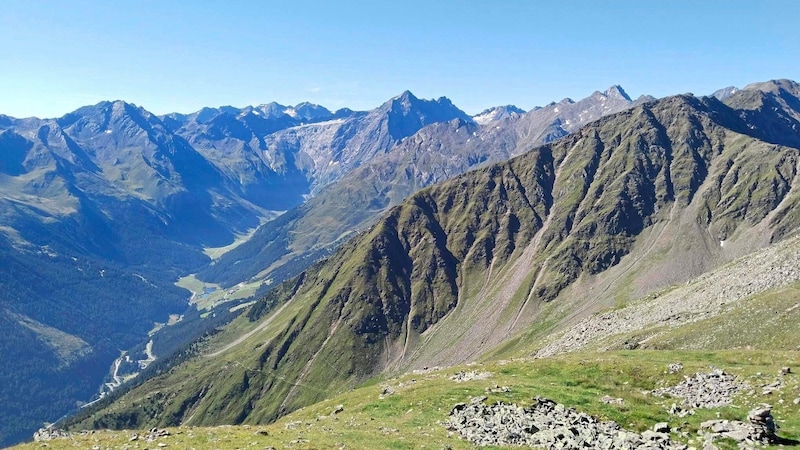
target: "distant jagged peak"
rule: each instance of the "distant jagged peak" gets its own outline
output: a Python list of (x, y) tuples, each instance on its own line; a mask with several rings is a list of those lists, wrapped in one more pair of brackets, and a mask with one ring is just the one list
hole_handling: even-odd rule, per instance
[(399, 109), (407, 113), (416, 105), (421, 101), (409, 90), (405, 90), (400, 94), (393, 97), (383, 104), (378, 109), (379, 111), (388, 110), (390, 111)]
[(620, 85), (613, 85), (607, 89), (604, 93), (607, 97), (619, 99), (630, 102), (633, 100), (629, 96)]
[(135, 109), (139, 108), (134, 104), (126, 102), (123, 100), (104, 100), (93, 105), (89, 105), (81, 107), (68, 114), (80, 114), (84, 115), (92, 112), (103, 111), (116, 111), (118, 112), (123, 110), (129, 106)]
[(302, 102), (292, 107), (286, 108), (285, 113), (297, 119), (308, 121), (317, 121), (330, 118), (333, 114), (330, 110), (320, 105), (307, 102)]
[(221, 106), (216, 108), (210, 107), (203, 107), (198, 111), (187, 116), (196, 122), (201, 123), (207, 123), (215, 117), (220, 114), (231, 114), (235, 115), (239, 113), (240, 110), (232, 106)]
[(790, 79), (778, 79), (774, 80), (771, 80), (764, 82), (751, 83), (744, 87), (743, 90), (752, 91), (760, 91), (768, 93), (779, 93), (782, 91), (788, 92), (796, 96), (800, 96), (800, 84)]
[(481, 125), (484, 125), (492, 122), (509, 118), (517, 118), (526, 112), (515, 105), (505, 105), (503, 106), (497, 106), (486, 109), (472, 117), (473, 121)]
[(711, 95), (721, 101), (723, 101), (732, 95), (740, 91), (740, 89), (734, 86), (730, 86), (717, 90)]
[(621, 86), (617, 85), (613, 85), (604, 91), (596, 91), (589, 97), (598, 100), (603, 101), (607, 99), (610, 99), (627, 102), (632, 102), (631, 98), (628, 95)]
[(422, 114), (430, 119), (431, 122), (449, 120), (456, 117), (462, 118), (466, 120), (472, 120), (469, 116), (454, 105), (450, 99), (444, 96), (434, 99), (421, 99), (416, 96), (411, 91), (407, 90), (390, 99), (375, 110), (380, 113), (387, 112), (401, 113), (402, 115), (415, 114)]
[(453, 103), (449, 98), (445, 96), (442, 96), (435, 100), (435, 102), (441, 105), (443, 105), (451, 107), (456, 107)]
[(138, 123), (142, 126), (146, 123), (160, 123), (160, 120), (153, 114), (143, 108), (131, 103), (121, 100), (115, 100), (111, 101), (102, 101), (96, 104), (82, 107), (55, 120), (59, 126), (66, 128), (78, 122), (84, 123), (83, 127), (90, 124), (89, 129), (106, 130), (112, 123), (130, 119)]
[(346, 107), (339, 109), (332, 113), (332, 118), (336, 119), (340, 118), (344, 118), (352, 116), (356, 114), (363, 114), (363, 112), (358, 112)]
[(638, 97), (634, 103), (635, 105), (639, 105), (644, 103), (651, 102), (657, 100), (657, 98), (651, 95), (647, 95), (643, 94)]
[(483, 115), (489, 113), (496, 111), (499, 111), (511, 113), (517, 113), (521, 114), (526, 112), (526, 111), (514, 105), (509, 104), (509, 105), (496, 106), (488, 108), (476, 115), (477, 116)]
[(444, 96), (434, 99), (421, 99), (413, 94), (410, 90), (405, 90), (400, 94), (393, 97), (383, 105), (399, 104), (405, 106), (410, 106), (423, 103), (429, 103), (427, 104), (435, 103), (443, 106), (454, 107), (454, 105), (448, 97)]
[(392, 98), (376, 109), (367, 113), (373, 117), (385, 117), (388, 121), (388, 127), (389, 135), (396, 141), (413, 134), (421, 128), (432, 123), (449, 121), (456, 118), (460, 118), (466, 121), (472, 121), (471, 117), (458, 108), (446, 97), (441, 97), (435, 100), (419, 99), (407, 90), (399, 95)]
[(273, 102), (262, 104), (255, 106), (250, 106), (243, 108), (256, 115), (259, 115), (266, 118), (277, 118), (287, 114), (288, 107), (279, 103), (273, 101)]
[(301, 121), (318, 121), (328, 119), (334, 114), (323, 106), (306, 102), (299, 103), (295, 106), (286, 106), (273, 101), (272, 102), (255, 106), (248, 106), (234, 111), (240, 116), (244, 116), (250, 114), (261, 117), (265, 119), (280, 119), (285, 116)]
[(405, 90), (400, 94), (395, 97), (392, 98), (392, 100), (396, 100), (401, 102), (411, 102), (419, 100), (410, 90)]

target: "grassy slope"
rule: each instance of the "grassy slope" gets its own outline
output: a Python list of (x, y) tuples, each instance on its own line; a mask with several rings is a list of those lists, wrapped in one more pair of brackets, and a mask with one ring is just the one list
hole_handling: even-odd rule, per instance
[[(789, 439), (800, 439), (800, 411), (791, 402), (800, 392), (800, 374), (789, 375), (783, 391), (768, 395), (742, 393), (736, 397), (733, 406), (711, 410), (698, 410), (695, 415), (680, 419), (668, 415), (666, 408), (675, 400), (650, 396), (643, 392), (660, 386), (678, 384), (685, 375), (715, 367), (723, 369), (754, 386), (774, 382), (781, 366), (797, 367), (800, 362), (800, 353), (780, 350), (766, 351), (737, 350), (733, 351), (628, 351), (593, 354), (576, 354), (548, 359), (504, 361), (429, 371), (372, 383), (358, 389), (304, 408), (268, 426), (228, 426), (213, 428), (182, 427), (170, 429), (171, 436), (157, 439), (172, 448), (262, 448), (266, 446), (300, 448), (453, 448), (473, 448), (468, 443), (451, 434), (441, 425), (454, 405), (480, 395), (497, 385), (509, 387), (509, 392), (489, 394), (489, 401), (501, 401), (527, 405), (535, 395), (549, 398), (597, 416), (616, 421), (626, 428), (641, 431), (651, 428), (655, 422), (665, 421), (689, 435), (674, 433), (672, 438), (686, 442), (694, 437), (701, 421), (718, 418), (743, 419), (750, 407), (766, 401), (774, 405), (773, 412), (781, 428), (778, 434)], [(49, 448), (101, 447), (148, 446), (145, 442), (130, 443), (131, 431), (106, 431), (49, 442)], [(488, 371), (492, 374), (488, 379), (457, 383), (449, 377), (460, 370)], [(668, 375), (665, 366), (678, 360), (684, 365), (684, 372)], [(598, 401), (603, 395), (624, 398), (624, 405), (609, 405)], [(391, 386), (396, 393), (380, 398), (384, 386)], [(18, 448), (38, 448), (40, 444), (27, 444)], [(337, 414), (332, 413), (339, 404), (343, 409)]]

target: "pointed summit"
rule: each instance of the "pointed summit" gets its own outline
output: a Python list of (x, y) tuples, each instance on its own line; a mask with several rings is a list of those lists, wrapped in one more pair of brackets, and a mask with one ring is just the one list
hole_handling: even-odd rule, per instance
[(419, 100), (413, 93), (408, 90), (406, 90), (397, 96), (392, 98), (388, 103), (391, 105), (399, 105), (403, 109), (407, 111), (419, 102)]
[(397, 140), (411, 135), (427, 124), (438, 122), (446, 122), (455, 118), (461, 118), (471, 122), (470, 117), (454, 105), (445, 96), (435, 100), (420, 99), (415, 96), (410, 91), (406, 90), (383, 104), (375, 112), (388, 115), (388, 130), (393, 139)]
[(628, 101), (632, 101), (632, 100), (620, 85), (614, 85), (605, 90), (605, 95), (611, 98), (616, 98)]
[(410, 90), (405, 90), (399, 95), (395, 97), (393, 99), (400, 100), (401, 102), (418, 100), (418, 99)]
[(740, 90), (734, 86), (730, 86), (715, 91), (715, 92), (711, 95), (721, 101), (723, 101)]

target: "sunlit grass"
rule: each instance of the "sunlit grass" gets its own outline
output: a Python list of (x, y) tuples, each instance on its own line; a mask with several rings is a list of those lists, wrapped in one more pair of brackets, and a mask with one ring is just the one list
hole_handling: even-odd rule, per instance
[[(505, 361), (435, 370), (423, 373), (411, 373), (389, 380), (373, 380), (367, 385), (299, 410), (268, 426), (230, 426), (210, 428), (185, 427), (170, 429), (171, 435), (151, 443), (130, 441), (133, 431), (105, 431), (48, 442), (48, 448), (90, 448), (95, 445), (113, 448), (143, 448), (163, 442), (170, 448), (339, 448), (472, 448), (471, 444), (458, 438), (441, 425), (455, 404), (468, 401), (473, 397), (486, 395), (489, 402), (504, 402), (528, 405), (536, 396), (548, 398), (639, 432), (651, 428), (655, 422), (665, 421), (680, 431), (673, 433), (673, 439), (698, 443), (697, 431), (702, 421), (719, 418), (746, 420), (747, 410), (761, 403), (770, 403), (780, 427), (779, 435), (792, 439), (800, 439), (800, 412), (792, 400), (800, 395), (800, 374), (785, 377), (783, 390), (769, 395), (763, 395), (760, 386), (777, 380), (781, 366), (800, 367), (800, 353), (789, 351), (634, 351), (574, 354), (552, 358)], [(746, 390), (735, 397), (733, 406), (713, 410), (697, 409), (695, 415), (682, 418), (670, 416), (666, 408), (681, 400), (651, 396), (650, 392), (657, 387), (677, 384), (687, 375), (720, 367), (753, 387), (752, 395)], [(461, 370), (492, 373), (487, 379), (457, 383), (449, 377)], [(669, 375), (666, 365), (679, 361), (685, 366), (682, 372)], [(623, 405), (607, 404), (599, 401), (604, 395), (623, 399)], [(489, 392), (494, 386), (509, 387), (509, 392)], [(39, 448), (39, 443), (32, 443), (20, 448)], [(736, 448), (731, 444), (722, 442), (720, 448)]]

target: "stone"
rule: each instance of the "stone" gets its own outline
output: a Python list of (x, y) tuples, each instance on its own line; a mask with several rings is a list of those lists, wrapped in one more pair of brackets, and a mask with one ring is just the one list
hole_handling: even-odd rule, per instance
[(604, 395), (604, 396), (600, 398), (600, 402), (607, 404), (613, 404), (620, 405), (624, 404), (624, 400), (621, 398), (616, 398), (606, 395)]
[(685, 409), (673, 403), (668, 410), (669, 414), (677, 416), (682, 418), (691, 415), (695, 415), (695, 411), (692, 409)]
[(669, 433), (671, 430), (669, 424), (666, 422), (659, 422), (654, 425), (653, 430), (654, 432), (661, 433)]
[(642, 432), (642, 438), (646, 441), (664, 441), (669, 439), (669, 435), (667, 433), (659, 432), (649, 430), (645, 430), (647, 431)]
[(392, 387), (388, 386), (384, 386), (381, 391), (381, 395), (378, 397), (382, 399), (395, 393), (395, 391)]
[(746, 440), (750, 437), (751, 433), (746, 428), (742, 427), (738, 427), (728, 431), (724, 433), (724, 436), (733, 439), (738, 442), (742, 442)]

